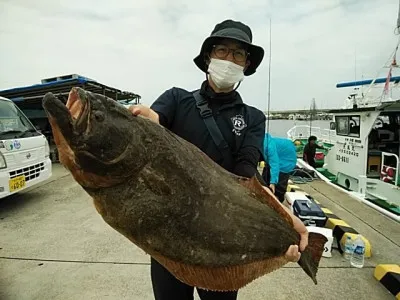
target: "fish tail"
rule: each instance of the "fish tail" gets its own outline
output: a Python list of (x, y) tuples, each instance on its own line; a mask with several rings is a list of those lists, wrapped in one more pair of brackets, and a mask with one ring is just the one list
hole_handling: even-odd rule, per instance
[(310, 232), (308, 239), (308, 245), (304, 251), (301, 254), (300, 261), (299, 259), (298, 263), (302, 268), (311, 278), (315, 284), (317, 284), (316, 275), (321, 257), (324, 250), (324, 246), (328, 239), (323, 235), (318, 233)]

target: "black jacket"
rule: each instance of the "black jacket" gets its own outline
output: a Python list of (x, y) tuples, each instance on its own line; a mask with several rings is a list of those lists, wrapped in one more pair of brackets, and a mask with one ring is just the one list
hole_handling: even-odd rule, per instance
[[(261, 111), (248, 105), (244, 104), (238, 92), (234, 91), (226, 94), (216, 94), (209, 86), (206, 80), (202, 85), (200, 91), (201, 95), (206, 98), (213, 113), (214, 118), (223, 136), (230, 147), (234, 160), (233, 165), (224, 167), (229, 171), (240, 176), (251, 177), (255, 174), (260, 178), (261, 177), (257, 169), (258, 162), (263, 160), (263, 144), (265, 132), (265, 123), (266, 117)], [(183, 89), (174, 87), (166, 91), (153, 103), (151, 107), (159, 116), (160, 124), (167, 128), (179, 136), (195, 145), (218, 164), (222, 164), (223, 158), (221, 153), (215, 144), (203, 120), (200, 115), (192, 92), (187, 91)]]

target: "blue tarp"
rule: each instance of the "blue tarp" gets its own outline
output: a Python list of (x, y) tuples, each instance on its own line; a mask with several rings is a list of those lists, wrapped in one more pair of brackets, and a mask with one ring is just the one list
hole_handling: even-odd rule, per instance
[(92, 79), (76, 74), (72, 74), (70, 75), (60, 76), (44, 79), (38, 84), (27, 86), (13, 88), (0, 91), (0, 95), (9, 99), (22, 106), (26, 103), (30, 105), (36, 104), (40, 106), (42, 99), (47, 92), (51, 92), (59, 95), (63, 94), (67, 96), (73, 86), (78, 86), (82, 87), (91, 92), (103, 94), (115, 100), (134, 100), (139, 102), (140, 98), (140, 95), (124, 91), (104, 85)]
[[(62, 80), (46, 83), (37, 84), (29, 86), (19, 87), (4, 90), (0, 90), (0, 96), (1, 94), (12, 93), (22, 93), (26, 91), (34, 89), (38, 89), (55, 86), (65, 84), (71, 82), (75, 82), (81, 84), (87, 83), (88, 82), (92, 82), (96, 83), (96, 81), (83, 77), (79, 76), (79, 77), (68, 79)], [(17, 101), (19, 101), (15, 98), (11, 100)]]

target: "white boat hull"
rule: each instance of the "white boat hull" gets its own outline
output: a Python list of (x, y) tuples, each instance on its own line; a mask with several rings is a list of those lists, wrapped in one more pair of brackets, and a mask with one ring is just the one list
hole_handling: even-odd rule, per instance
[(297, 162), (298, 167), (308, 169), (314, 171), (317, 176), (322, 180), (333, 187), (345, 193), (350, 196), (354, 199), (365, 204), (378, 211), (390, 218), (400, 223), (400, 216), (394, 214), (376, 205), (368, 200), (365, 199), (365, 195), (353, 191), (349, 191), (345, 189), (340, 186), (333, 183), (326, 177), (321, 173), (320, 172), (309, 165), (304, 161), (302, 159), (298, 159)]

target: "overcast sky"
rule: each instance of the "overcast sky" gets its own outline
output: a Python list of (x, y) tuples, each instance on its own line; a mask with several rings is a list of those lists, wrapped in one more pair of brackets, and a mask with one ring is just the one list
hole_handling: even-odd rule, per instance
[(243, 21), (253, 29), (253, 42), (264, 47), (266, 55), (258, 71), (252, 76), (246, 77), (239, 89), (244, 101), (263, 110), (267, 107), (268, 91), (269, 17), (272, 17), (272, 52), (271, 109), (302, 109), (310, 106), (311, 99), (315, 96), (317, 107), (332, 108), (341, 106), (350, 89), (335, 89), (336, 83), (375, 76), (395, 48), (398, 37), (394, 35), (399, 5), (398, 0), (262, 0), (240, 1), (232, 0), (204, 1), (180, 0), (111, 1), (97, 0), (76, 1), (28, 0), (0, 0), (0, 64), (0, 89), (36, 84), (43, 78), (75, 73), (94, 79), (103, 84), (141, 94), (143, 104), (150, 104), (166, 89), (176, 86), (192, 90), (199, 87), (205, 76), (193, 63), (193, 58), (198, 54), (201, 44), (217, 23), (227, 18)]

